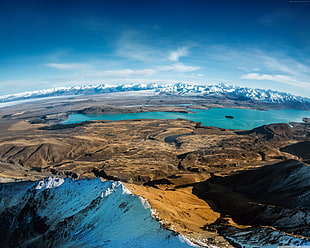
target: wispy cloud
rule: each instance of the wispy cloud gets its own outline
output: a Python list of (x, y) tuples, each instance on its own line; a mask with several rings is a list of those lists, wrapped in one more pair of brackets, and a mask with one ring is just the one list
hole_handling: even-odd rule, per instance
[(163, 71), (172, 72), (180, 72), (178, 73), (195, 71), (199, 69), (200, 69), (200, 67), (190, 66), (185, 65), (181, 63), (177, 63), (177, 64), (162, 66), (155, 68), (157, 69), (149, 68), (137, 70), (129, 69), (114, 70), (98, 71), (94, 71), (87, 73), (87, 76), (94, 77), (106, 77), (111, 78), (116, 77), (114, 78), (123, 77), (135, 77), (139, 76), (143, 77), (148, 76), (152, 76), (160, 72), (165, 72)]
[[(258, 49), (254, 47), (243, 47), (242, 49), (224, 45), (214, 45), (203, 49), (205, 61), (212, 61), (213, 68), (221, 68), (221, 73), (222, 79), (227, 80), (234, 81), (238, 84), (250, 87), (256, 87), (271, 88), (275, 90), (286, 91), (300, 95), (309, 96), (310, 82), (310, 61), (304, 56), (298, 56), (297, 51), (278, 49), (269, 50), (265, 49)], [(294, 52), (297, 56), (290, 55)], [(205, 65), (206, 69), (210, 63)], [(211, 69), (208, 74), (212, 73)]]
[(247, 74), (241, 75), (241, 79), (260, 80), (265, 80), (278, 82), (283, 83), (294, 86), (307, 88), (305, 87), (310, 87), (310, 83), (309, 83), (295, 79), (290, 76), (285, 75), (281, 75), (263, 74), (253, 73), (249, 73)]
[(128, 32), (124, 32), (116, 43), (117, 47), (116, 51), (116, 55), (119, 56), (127, 58), (141, 61), (146, 62), (148, 62), (156, 60), (161, 60), (164, 56), (164, 52), (160, 49), (150, 45), (145, 40), (145, 39), (142, 34), (136, 31), (126, 31)]
[(288, 76), (282, 75), (275, 75), (263, 74), (253, 73), (249, 73), (241, 76), (240, 78), (245, 79), (263, 80), (279, 81), (280, 82), (291, 80), (292, 79)]
[(131, 30), (122, 33), (120, 37), (116, 43), (116, 55), (122, 57), (153, 64), (161, 64), (168, 61), (175, 62), (179, 62), (180, 58), (189, 55), (189, 46), (193, 46), (192, 44), (188, 46), (183, 46), (179, 47), (174, 50), (171, 50), (171, 43), (168, 47), (165, 41), (154, 41), (149, 37), (145, 37), (145, 35), (141, 33), (136, 31)]
[(175, 51), (171, 51), (169, 54), (168, 59), (171, 61), (175, 62), (179, 61), (179, 58), (185, 56), (189, 55), (188, 54), (188, 48), (186, 47), (182, 47), (180, 48), (179, 48)]
[(288, 74), (297, 75), (305, 74), (309, 74), (310, 76), (310, 67), (294, 59), (283, 55), (278, 57), (267, 55), (261, 52), (257, 52), (257, 56), (266, 68), (267, 69), (271, 71), (276, 71)]
[(91, 67), (87, 64), (79, 63), (50, 63), (46, 64), (47, 67), (54, 68), (60, 70), (76, 70), (88, 68)]
[(301, 73), (310, 74), (310, 66), (304, 61), (300, 61), (296, 58), (287, 55), (285, 51), (269, 52), (262, 50), (254, 48), (246, 48), (240, 49), (232, 47), (221, 45), (211, 46), (206, 50), (204, 59), (219, 63), (221, 63), (226, 66), (233, 66), (238, 69), (248, 71), (254, 71), (259, 69), (261, 71), (267, 70), (267, 71), (280, 73), (300, 75)]
[(99, 71), (88, 73), (87, 75), (91, 77), (125, 77), (142, 76), (150, 76), (152, 75), (157, 71), (153, 69), (131, 70), (133, 69), (123, 69), (121, 70), (115, 70)]
[(280, 22), (285, 22), (283, 21), (291, 20), (294, 16), (295, 14), (293, 9), (292, 8), (288, 9), (285, 9), (283, 8), (267, 14), (263, 16), (259, 19), (259, 22), (265, 25), (270, 26), (274, 25)]
[(310, 86), (310, 67), (307, 65), (291, 57), (289, 57), (283, 54), (271, 56), (264, 53), (260, 51), (256, 51), (255, 55), (253, 59), (258, 59), (261, 63), (261, 68), (263, 68), (264, 73), (259, 74), (257, 73), (249, 73), (241, 76), (240, 78), (244, 79), (259, 80), (266, 80), (280, 83), (296, 87), (302, 89), (309, 90)]
[(182, 63), (177, 63), (175, 64), (169, 65), (158, 67), (159, 70), (163, 71), (167, 71), (184, 72), (188, 72), (195, 71), (200, 69), (200, 67), (196, 66), (191, 66), (185, 65)]

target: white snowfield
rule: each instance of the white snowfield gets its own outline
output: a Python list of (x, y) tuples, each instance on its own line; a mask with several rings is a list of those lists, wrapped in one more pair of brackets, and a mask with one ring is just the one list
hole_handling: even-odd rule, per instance
[(65, 87), (61, 87), (43, 90), (30, 91), (8, 95), (0, 96), (0, 103), (28, 99), (47, 97), (79, 95), (85, 95), (100, 94), (118, 92), (138, 92), (142, 95), (144, 91), (149, 91), (151, 90), (156, 94), (164, 93), (168, 94), (187, 95), (210, 96), (225, 96), (237, 99), (239, 98), (264, 102), (279, 103), (301, 103), (310, 102), (310, 100), (306, 98), (296, 96), (286, 93), (269, 90), (247, 88), (224, 84), (206, 85), (185, 84), (185, 83), (170, 84), (168, 83), (164, 84), (152, 83), (147, 84), (133, 84), (111, 85), (106, 84)]

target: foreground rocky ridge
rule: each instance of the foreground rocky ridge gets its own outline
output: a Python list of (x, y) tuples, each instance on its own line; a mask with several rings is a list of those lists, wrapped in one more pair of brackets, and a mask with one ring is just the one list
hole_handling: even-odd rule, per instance
[[(310, 123), (270, 124), (250, 130), (231, 130), (213, 127), (205, 127), (198, 123), (182, 119), (167, 120), (94, 121), (77, 124), (64, 125), (58, 123), (71, 111), (103, 111), (107, 112), (124, 111), (151, 111), (157, 108), (155, 103), (150, 106), (119, 107), (125, 103), (123, 99), (119, 99), (108, 106), (102, 105), (96, 107), (97, 101), (72, 100), (49, 102), (40, 105), (30, 104), (33, 108), (16, 106), (1, 111), (0, 150), (0, 177), (2, 181), (27, 180), (38, 180), (50, 176), (70, 177), (76, 179), (101, 177), (107, 180), (119, 180), (126, 183), (133, 193), (145, 197), (157, 212), (160, 219), (165, 227), (181, 233), (203, 245), (214, 245), (218, 247), (256, 246), (261, 247), (291, 244), (305, 244), (310, 240), (305, 226), (309, 224), (309, 210), (305, 207), (309, 201), (308, 186), (304, 184), (309, 174), (309, 157)], [(157, 107), (172, 111), (186, 111), (182, 108), (169, 105)], [(152, 98), (144, 101), (168, 101), (168, 99)], [(265, 189), (265, 185), (274, 185), (273, 190)], [(199, 107), (207, 107), (204, 101)], [(285, 199), (289, 199), (290, 206), (285, 203)], [(182, 104), (190, 100), (184, 98)], [(288, 220), (282, 216), (292, 216)], [(142, 100), (134, 102), (141, 104)]]
[(160, 225), (151, 215), (151, 211), (148, 204), (142, 199), (131, 194), (120, 182), (103, 182), (98, 179), (88, 180), (79, 180), (75, 181), (67, 179), (60, 183), (55, 181), (60, 179), (48, 179), (35, 183), (27, 182), (0, 184), (0, 191), (2, 196), (0, 202), (0, 241), (1, 247), (107, 247), (111, 248), (118, 247), (178, 247), (187, 248), (192, 247), (186, 239), (174, 232), (163, 229)]

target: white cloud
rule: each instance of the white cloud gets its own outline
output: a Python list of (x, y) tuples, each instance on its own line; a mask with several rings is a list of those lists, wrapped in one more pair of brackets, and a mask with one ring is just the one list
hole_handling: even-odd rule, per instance
[(310, 67), (297, 61), (294, 59), (284, 56), (277, 58), (264, 54), (259, 54), (258, 57), (263, 63), (264, 66), (271, 71), (277, 71), (288, 74), (299, 75), (304, 73), (309, 75), (310, 71)]
[(183, 47), (179, 48), (175, 51), (170, 52), (168, 58), (171, 61), (175, 62), (179, 61), (179, 58), (185, 56), (189, 55), (188, 54), (188, 48), (186, 47)]
[(154, 41), (140, 32), (129, 30), (130, 31), (123, 32), (120, 37), (116, 43), (116, 55), (122, 57), (137, 60), (154, 64), (159, 63), (166, 61), (178, 62), (180, 58), (189, 55), (189, 46), (184, 46), (180, 47), (172, 51), (167, 49), (165, 41)]
[(288, 56), (285, 52), (267, 53), (264, 51), (257, 49), (243, 48), (245, 49), (237, 49), (232, 47), (221, 45), (223, 46), (211, 46), (205, 53), (205, 59), (213, 61), (219, 63), (224, 66), (232, 66), (238, 69), (250, 72), (250, 71), (259, 69), (261, 71), (268, 71), (280, 74), (302, 75), (305, 74), (310, 75), (310, 69), (309, 62), (303, 61), (299, 61), (295, 58)]
[[(302, 63), (291, 57), (289, 57), (284, 54), (270, 55), (258, 50), (253, 51), (251, 58), (254, 60), (260, 61), (260, 71), (264, 71), (266, 73), (251, 73), (245, 74), (240, 77), (241, 79), (260, 80), (266, 80), (284, 84), (282, 86), (288, 85), (296, 87), (296, 92), (298, 88), (300, 91), (309, 90), (310, 86), (310, 67), (306, 64)], [(281, 90), (281, 86), (279, 86), (279, 90)]]
[(249, 69), (245, 67), (238, 66), (237, 68), (236, 66), (236, 69), (246, 71), (244, 72), (256, 71), (260, 71), (260, 69), (256, 67)]
[(245, 79), (261, 80), (265, 80), (278, 81), (289, 80), (290, 78), (289, 76), (279, 75), (260, 74), (256, 73), (249, 73), (241, 76), (240, 78)]
[(310, 87), (310, 83), (308, 83), (295, 79), (290, 76), (282, 75), (261, 74), (255, 73), (247, 73), (249, 74), (245, 74), (240, 77), (241, 79), (260, 80), (265, 80), (278, 82), (299, 87), (305, 87), (303, 88)]
[(61, 70), (75, 70), (80, 69), (89, 68), (89, 65), (81, 63), (49, 63), (45, 65), (48, 67), (49, 67)]
[(167, 71), (184, 72), (188, 72), (195, 71), (200, 69), (200, 67), (196, 66), (189, 66), (185, 65), (182, 63), (175, 63), (177, 64), (168, 65), (159, 67), (158, 69), (162, 71)]
[(220, 46), (210, 46), (208, 50), (205, 50), (205, 59), (213, 62), (216, 66), (221, 67), (224, 75), (232, 68), (237, 68), (235, 72), (231, 71), (232, 75), (225, 78), (231, 81), (235, 80), (239, 84), (236, 78), (247, 79), (242, 82), (243, 86), (258, 87), (262, 86), (257, 82), (265, 80), (262, 84), (269, 88), (268, 84), (276, 90), (288, 91), (294, 94), (307, 95), (310, 88), (310, 61), (303, 57), (293, 57), (288, 55), (286, 51), (280, 50), (274, 50), (273, 52), (269, 52), (253, 48), (238, 49), (233, 47), (222, 45)]
[(87, 75), (93, 77), (93, 76), (100, 77), (123, 77), (142, 76), (148, 76), (152, 75), (157, 71), (153, 69), (131, 70), (133, 69), (123, 69), (121, 70), (113, 70), (101, 71), (90, 73)]
[(144, 42), (144, 38), (142, 34), (138, 32), (134, 31), (128, 31), (123, 33), (117, 43), (116, 55), (123, 57), (142, 61), (144, 62), (148, 62), (161, 60), (164, 56), (162, 49), (158, 49), (152, 46), (149, 46), (145, 40)]

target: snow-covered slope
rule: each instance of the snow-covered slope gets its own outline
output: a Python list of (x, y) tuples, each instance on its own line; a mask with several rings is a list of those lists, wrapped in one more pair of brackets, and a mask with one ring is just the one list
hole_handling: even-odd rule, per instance
[(295, 96), (291, 94), (269, 90), (247, 88), (224, 84), (210, 85), (199, 85), (179, 83), (175, 84), (163, 84), (152, 83), (148, 84), (133, 84), (111, 85), (104, 84), (69, 87), (63, 87), (44, 90), (32, 91), (2, 96), (0, 96), (0, 102), (5, 102), (26, 99), (46, 97), (70, 95), (82, 95), (101, 94), (115, 92), (133, 91), (154, 90), (155, 93), (160, 94), (187, 95), (196, 95), (208, 97), (223, 97), (239, 101), (248, 100), (270, 103), (277, 103), (298, 108), (310, 108), (310, 100), (306, 98)]
[(295, 103), (303, 104), (308, 102), (309, 105), (308, 99), (300, 97), (287, 93), (261, 89), (255, 89), (224, 84), (210, 85), (193, 85), (178, 83), (179, 84), (167, 85), (157, 90), (157, 91), (162, 92), (181, 95), (187, 95), (189, 94), (194, 95), (207, 96), (224, 97), (236, 100), (249, 100), (262, 102), (273, 103), (290, 104)]
[(174, 247), (192, 247), (184, 237), (160, 227), (160, 223), (153, 218), (148, 203), (140, 197), (132, 195), (121, 183), (108, 181), (104, 182), (98, 179), (74, 181), (70, 179), (50, 178), (39, 182), (25, 182), (0, 184), (0, 247), (81, 247), (85, 248), (90, 247), (127, 247), (141, 248)]

